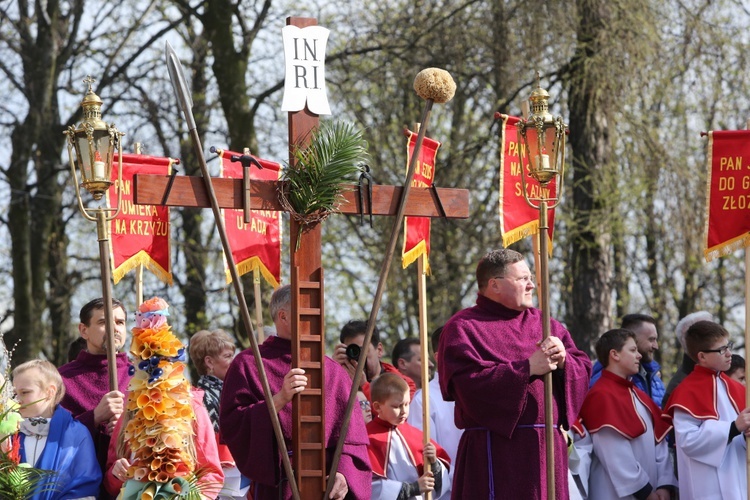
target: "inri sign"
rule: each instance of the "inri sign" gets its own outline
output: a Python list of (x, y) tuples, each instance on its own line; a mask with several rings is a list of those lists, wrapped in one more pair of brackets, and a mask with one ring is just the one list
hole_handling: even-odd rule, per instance
[(282, 105), (282, 111), (293, 112), (303, 110), (306, 103), (311, 112), (320, 115), (331, 115), (325, 84), (325, 53), (329, 30), (320, 26), (311, 26), (303, 28), (287, 25), (282, 30), (285, 59), (285, 87)]

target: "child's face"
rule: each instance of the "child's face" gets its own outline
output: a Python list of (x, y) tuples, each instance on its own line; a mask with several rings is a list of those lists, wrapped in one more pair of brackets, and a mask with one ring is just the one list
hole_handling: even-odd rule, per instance
[(622, 348), (610, 362), (614, 361), (619, 367), (622, 375), (629, 376), (637, 374), (640, 368), (640, 361), (642, 356), (638, 350), (636, 341), (632, 338), (628, 338)]
[(365, 423), (369, 423), (372, 419), (371, 405), (364, 394), (360, 390), (357, 394), (357, 398), (359, 402), (360, 408), (362, 412)]
[[(725, 337), (718, 340), (708, 349), (698, 353), (698, 364), (706, 368), (716, 371), (727, 371), (731, 366), (732, 353), (728, 338)], [(723, 350), (723, 353), (717, 352)]]
[(48, 385), (43, 389), (45, 382), (39, 370), (35, 368), (31, 368), (15, 376), (13, 380), (13, 384), (16, 395), (16, 399), (21, 406), (19, 412), (24, 418), (45, 416), (43, 417), (51, 417), (54, 411), (54, 396), (56, 392), (56, 387), (52, 384)]
[(406, 420), (409, 414), (410, 395), (408, 390), (403, 394), (392, 395), (383, 402), (373, 402), (373, 408), (381, 419), (395, 426), (403, 424)]
[(738, 368), (730, 375), (729, 375), (732, 379), (736, 380), (744, 385), (746, 382), (746, 373), (744, 368)]

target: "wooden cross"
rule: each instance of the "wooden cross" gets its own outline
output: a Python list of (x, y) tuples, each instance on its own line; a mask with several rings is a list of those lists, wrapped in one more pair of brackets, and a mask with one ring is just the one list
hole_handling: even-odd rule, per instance
[[(303, 368), (308, 378), (307, 388), (293, 402), (292, 452), (295, 474), (302, 499), (319, 500), (326, 490), (325, 395), (324, 359), (326, 350), (324, 320), (323, 275), (321, 260), (321, 223), (303, 231), (298, 245), (299, 225), (291, 219), (290, 232), (292, 307), (292, 366)], [(164, 205), (175, 207), (211, 207), (202, 177), (174, 177), (168, 199), (164, 200), (171, 177), (139, 174), (134, 178), (134, 204)], [(405, 211), (406, 216), (457, 218), (469, 218), (469, 191), (461, 189), (411, 187)], [(393, 216), (397, 213), (403, 188), (398, 186), (374, 185), (369, 206), (361, 206), (356, 186), (347, 186), (339, 212), (345, 214), (365, 214)], [(285, 211), (277, 199), (281, 181), (253, 181), (249, 185), (251, 210)], [(289, 113), (289, 137), (290, 159), (292, 149), (308, 144), (311, 131), (319, 124), (319, 117), (306, 109), (302, 111)], [(213, 183), (219, 205), (222, 209), (243, 209), (244, 205), (243, 179), (214, 178)], [(302, 28), (316, 24), (315, 18), (287, 18), (287, 23)]]

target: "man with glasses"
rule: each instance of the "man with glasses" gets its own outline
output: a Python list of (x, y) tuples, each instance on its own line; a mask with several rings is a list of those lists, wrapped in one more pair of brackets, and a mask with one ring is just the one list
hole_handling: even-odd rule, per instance
[(544, 416), (544, 390), (543, 375), (552, 371), (555, 436), (555, 480), (556, 498), (567, 499), (569, 495), (567, 449), (565, 438), (559, 427), (568, 427), (575, 419), (587, 392), (591, 363), (587, 355), (576, 347), (568, 331), (557, 321), (551, 320), (551, 336), (542, 342), (542, 311), (533, 307), (534, 281), (529, 267), (520, 253), (506, 249), (490, 251), (479, 262), (476, 272), (478, 291), (477, 304), (454, 315), (444, 327), (437, 355), (440, 386), (446, 400), (455, 402), (455, 420), (457, 427), (465, 429), (460, 441), (456, 459), (453, 488), (453, 498), (543, 499), (547, 497)]
[(708, 321), (699, 321), (689, 328), (685, 337), (688, 354), (697, 363), (694, 369), (676, 388), (665, 406), (665, 413), (673, 420), (677, 452), (680, 496), (684, 498), (720, 498), (724, 500), (743, 500), (747, 498), (747, 485), (745, 435), (750, 433), (750, 411), (746, 408), (745, 387), (724, 373), (731, 365), (733, 343), (729, 339), (729, 334), (721, 325)]

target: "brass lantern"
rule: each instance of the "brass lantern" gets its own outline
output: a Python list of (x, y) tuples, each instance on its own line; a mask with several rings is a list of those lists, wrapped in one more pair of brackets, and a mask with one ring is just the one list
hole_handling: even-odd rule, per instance
[(114, 156), (116, 151), (118, 163), (118, 183), (122, 178), (122, 150), (121, 139), (124, 135), (112, 124), (106, 124), (101, 117), (101, 99), (93, 92), (92, 85), (95, 80), (88, 75), (83, 83), (88, 84), (88, 90), (81, 104), (83, 111), (83, 121), (76, 127), (70, 126), (64, 133), (67, 137), (69, 160), (77, 197), (79, 208), (85, 219), (97, 222), (97, 236), (99, 245), (102, 289), (104, 308), (108, 371), (110, 391), (117, 390), (118, 385), (112, 300), (111, 265), (109, 254), (109, 222), (117, 216), (120, 209), (121, 189), (116, 189), (117, 197), (116, 207), (96, 206), (89, 208), (83, 203), (76, 170), (80, 168), (82, 186), (93, 196), (94, 200), (99, 201), (113, 184), (111, 173)]
[[(549, 94), (539, 86), (539, 73), (537, 73), (537, 87), (532, 93), (529, 99), (532, 114), (525, 119), (521, 119), (517, 124), (526, 154), (521, 156), (522, 167), (525, 155), (529, 174), (543, 187), (547, 186), (550, 181), (559, 175), (561, 183), (564, 167), (565, 135), (567, 127), (563, 122), (562, 117), (553, 118), (548, 109)], [(525, 174), (521, 179), (525, 184)], [(561, 185), (556, 191), (561, 193)]]
[(122, 149), (121, 138), (124, 134), (118, 131), (114, 124), (108, 124), (103, 121), (101, 111), (102, 101), (92, 88), (93, 78), (87, 76), (83, 83), (88, 83), (88, 90), (81, 104), (83, 111), (83, 119), (77, 127), (69, 126), (66, 131), (69, 159), (80, 207), (86, 217), (91, 219), (83, 206), (76, 170), (80, 169), (81, 185), (92, 195), (95, 200), (100, 200), (113, 183), (111, 173), (115, 153), (117, 153), (118, 167), (118, 179), (121, 179), (122, 165)]

